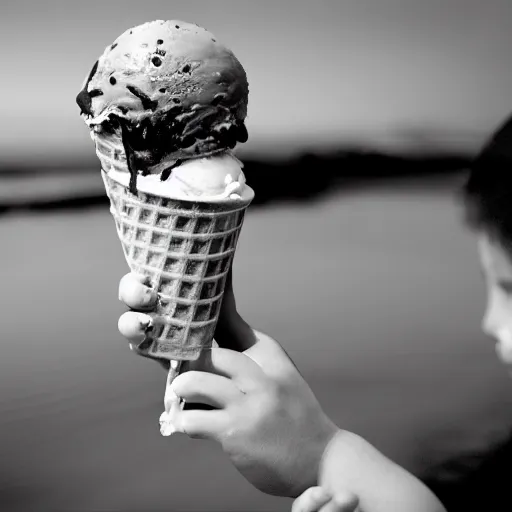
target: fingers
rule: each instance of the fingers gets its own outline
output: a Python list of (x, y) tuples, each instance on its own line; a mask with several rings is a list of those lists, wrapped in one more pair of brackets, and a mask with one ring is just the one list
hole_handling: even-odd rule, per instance
[(216, 374), (231, 379), (238, 388), (244, 392), (248, 392), (259, 387), (265, 378), (265, 374), (258, 364), (244, 354), (231, 350), (223, 348), (211, 348), (213, 349), (203, 351), (200, 357), (197, 361), (192, 362), (187, 366), (191, 370), (196, 370)]
[(300, 373), (291, 359), (281, 345), (273, 338), (259, 331), (253, 330), (253, 335), (255, 336), (256, 342), (243, 353), (256, 362), (259, 366), (263, 368), (266, 374), (278, 380), (285, 378), (289, 379), (291, 375), (300, 375)]
[(137, 310), (150, 310), (155, 307), (157, 300), (157, 292), (151, 288), (149, 277), (131, 272), (127, 274), (121, 279), (119, 287), (119, 299), (132, 309)]
[(168, 370), (170, 364), (169, 360), (161, 359), (156, 359), (148, 355), (147, 350), (151, 341), (150, 333), (155, 325), (163, 320), (153, 314), (144, 314), (143, 311), (149, 311), (154, 309), (157, 303), (158, 295), (156, 291), (151, 288), (151, 283), (149, 277), (134, 272), (130, 272), (121, 278), (119, 286), (119, 300), (134, 311), (130, 311), (123, 314), (119, 319), (118, 324), (118, 328), (120, 332), (129, 342), (130, 349), (138, 355), (144, 357), (149, 358), (159, 363), (164, 369)]
[(209, 373), (197, 371), (189, 371), (179, 375), (173, 382), (171, 387), (177, 395), (188, 403), (209, 405), (216, 408), (225, 408), (231, 403), (240, 398), (242, 394), (232, 381), (225, 377)]
[[(131, 272), (127, 274), (121, 279), (119, 287), (119, 299), (132, 309), (141, 310), (150, 310), (156, 305), (157, 299), (157, 295), (155, 291), (150, 288), (150, 281), (148, 277)], [(154, 325), (154, 315), (146, 314), (142, 312), (130, 311), (123, 314), (118, 321), (118, 328), (121, 334), (129, 341), (131, 350), (142, 356), (146, 356), (145, 351), (146, 347), (144, 342), (150, 342), (149, 334)]]
[(310, 487), (294, 500), (292, 507), (291, 512), (316, 512), (330, 500), (330, 494), (321, 487)]
[(130, 311), (125, 313), (119, 318), (118, 325), (119, 332), (128, 340), (130, 349), (139, 356), (148, 358), (159, 363), (165, 370), (169, 370), (170, 361), (166, 359), (158, 359), (148, 354), (148, 350), (152, 341), (151, 334), (154, 327), (160, 322), (165, 321), (160, 317), (139, 312)]
[(321, 487), (312, 487), (308, 489), (293, 502), (292, 508), (292, 512), (357, 512), (358, 500), (356, 496), (349, 492), (340, 491), (333, 496), (327, 491)]
[(226, 423), (224, 419), (225, 412), (218, 410), (207, 411), (201, 410), (175, 410), (172, 415), (171, 421), (176, 432), (180, 432), (185, 434), (192, 438), (199, 439), (204, 439), (219, 440), (224, 432)]
[(153, 321), (152, 317), (144, 313), (131, 311), (129, 312), (125, 312), (119, 319), (118, 324), (118, 328), (120, 332), (128, 341), (136, 346), (143, 342), (147, 335), (153, 327)]
[(120, 316), (118, 323), (118, 328), (121, 334), (131, 343), (135, 345), (140, 345), (142, 341), (149, 340), (152, 332), (155, 327), (164, 325), (166, 321), (165, 317), (150, 313), (146, 313), (133, 311), (129, 311)]

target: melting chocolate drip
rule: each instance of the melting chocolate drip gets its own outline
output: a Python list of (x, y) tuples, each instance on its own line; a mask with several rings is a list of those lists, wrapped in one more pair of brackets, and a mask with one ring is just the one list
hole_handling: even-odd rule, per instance
[[(175, 168), (188, 158), (195, 158), (212, 152), (235, 147), (238, 141), (244, 142), (249, 138), (244, 122), (232, 119), (230, 125), (218, 130), (214, 127), (220, 122), (224, 123), (226, 118), (225, 109), (210, 108), (190, 119), (185, 118), (181, 120), (176, 119), (178, 115), (190, 112), (180, 104), (173, 104), (164, 112), (158, 112), (135, 124), (124, 118), (114, 114), (101, 125), (107, 131), (120, 133), (130, 175), (129, 188), (131, 193), (137, 196), (137, 178), (140, 171), (143, 176), (151, 173), (151, 168), (166, 160), (176, 162), (162, 171), (160, 177), (161, 181), (167, 180)], [(145, 108), (148, 102), (152, 105), (156, 104), (143, 92), (132, 86), (126, 86), (132, 93), (141, 99)]]
[(122, 137), (123, 148), (124, 148), (127, 164), (130, 175), (129, 189), (131, 193), (137, 196), (137, 177), (136, 156), (133, 150), (129, 141), (129, 135), (130, 135), (126, 120), (117, 118), (120, 124)]
[(136, 87), (131, 85), (127, 85), (126, 87), (130, 92), (141, 100), (142, 105), (144, 109), (154, 111), (158, 106), (158, 101), (151, 100), (151, 98), (143, 92), (143, 91)]
[(248, 132), (244, 122), (241, 122), (238, 126), (237, 140), (242, 143), (243, 143), (247, 142), (248, 138)]
[(224, 127), (219, 131), (213, 131), (214, 135), (219, 147), (229, 148), (232, 149), (236, 146), (238, 139), (238, 126), (233, 125), (228, 128)]
[(93, 89), (93, 90), (89, 92), (89, 97), (92, 98), (100, 96), (104, 94), (102, 90), (100, 89)]
[(89, 84), (95, 74), (96, 74), (99, 62), (100, 61), (96, 61), (87, 79), (83, 88), (76, 97), (76, 101), (81, 110), (81, 113), (89, 115), (92, 115), (92, 98), (90, 94), (87, 90)]
[(217, 93), (214, 97), (211, 103), (213, 106), (218, 105), (224, 100), (226, 95), (223, 93)]
[(177, 159), (175, 163), (166, 169), (161, 173), (160, 181), (164, 181), (168, 179), (169, 178), (171, 174), (173, 169), (180, 166), (183, 162), (183, 160), (181, 159)]

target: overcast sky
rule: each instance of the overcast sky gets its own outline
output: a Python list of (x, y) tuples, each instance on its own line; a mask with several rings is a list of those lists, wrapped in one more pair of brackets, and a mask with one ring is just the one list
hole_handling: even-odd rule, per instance
[(92, 146), (74, 100), (83, 80), (104, 47), (130, 26), (154, 19), (179, 19), (203, 25), (234, 51), (246, 69), (250, 84), (249, 125), (250, 139), (247, 149), (284, 150), (305, 144), (314, 147), (361, 139), (411, 145), (421, 140), (421, 130), (433, 131), (448, 146), (475, 145), (512, 110), (512, 1), (508, 0), (263, 0), (145, 1), (2, 0), (0, 10), (0, 39), (2, 75), (1, 97), (0, 160), (22, 157), (45, 157), (56, 153), (88, 155)]

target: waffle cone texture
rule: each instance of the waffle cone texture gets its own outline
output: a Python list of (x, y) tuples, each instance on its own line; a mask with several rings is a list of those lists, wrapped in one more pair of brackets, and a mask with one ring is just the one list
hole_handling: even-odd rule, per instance
[(149, 277), (153, 287), (158, 293), (158, 301), (153, 326), (147, 341), (143, 343), (145, 352), (151, 357), (173, 360), (192, 360), (199, 357), (201, 350), (211, 347), (221, 305), (226, 279), (231, 266), (245, 214), (250, 201), (236, 200), (213, 202), (190, 201), (164, 197), (138, 191), (138, 196), (133, 195), (128, 188), (109, 177), (105, 170), (113, 167), (118, 169), (124, 164), (117, 155), (115, 167), (101, 145), (97, 144), (97, 152), (103, 167), (102, 176), (110, 203), (110, 211), (113, 216), (126, 261), (132, 271)]

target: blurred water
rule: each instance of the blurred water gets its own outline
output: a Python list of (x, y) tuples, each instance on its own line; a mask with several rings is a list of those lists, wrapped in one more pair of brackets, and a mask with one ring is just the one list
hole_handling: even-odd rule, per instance
[[(478, 331), (484, 300), (472, 237), (461, 229), (450, 188), (395, 187), (391, 186), (332, 196), (314, 203), (256, 209), (248, 213), (235, 262), (235, 287), (240, 310), (251, 323), (280, 340), (309, 381), (327, 410), (340, 425), (365, 435), (384, 452), (416, 473), (444, 455), (479, 444), (501, 433), (512, 419), (510, 383), (495, 359), (492, 345)], [(127, 270), (107, 207), (84, 212), (5, 217), (0, 223), (2, 303), (0, 314), (4, 350), (0, 358), (0, 502), (9, 511), (56, 510), (260, 511), (289, 510), (290, 500), (268, 497), (252, 489), (228, 463), (216, 445), (183, 437), (161, 438), (158, 428), (165, 375), (155, 363), (133, 357), (117, 332), (117, 319), (124, 309), (117, 299), (118, 280)]]

